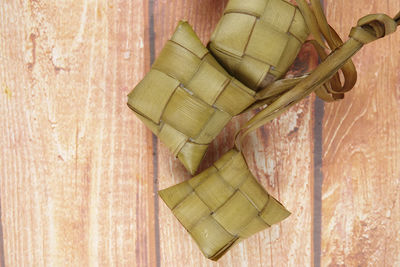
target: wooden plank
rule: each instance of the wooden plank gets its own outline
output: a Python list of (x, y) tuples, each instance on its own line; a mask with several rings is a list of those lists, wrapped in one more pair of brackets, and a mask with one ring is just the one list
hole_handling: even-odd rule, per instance
[[(323, 185), (322, 248), (322, 266), (400, 266), (400, 199), (399, 195), (400, 189), (400, 96), (400, 56), (399, 51), (400, 35), (398, 31), (389, 37), (364, 47), (362, 51), (353, 58), (359, 73), (359, 80), (353, 91), (347, 95), (345, 100), (335, 103), (326, 105), (323, 127), (323, 167), (324, 181)], [(347, 36), (350, 28), (356, 24), (358, 18), (369, 13), (385, 13), (394, 16), (399, 9), (398, 0), (374, 1), (361, 0), (357, 1), (337, 0), (339, 1), (327, 1), (326, 8), (329, 20), (342, 36)]]
[[(313, 167), (313, 131), (314, 119), (313, 112), (315, 97), (311, 96), (306, 99), (272, 122), (259, 130), (256, 134), (251, 137), (245, 151), (248, 159), (249, 165), (260, 182), (269, 192), (283, 203), (292, 213), (290, 217), (281, 223), (251, 238), (243, 243), (244, 247), (249, 246), (248, 250), (253, 251), (249, 256), (248, 260), (251, 266), (311, 266), (313, 259), (313, 246), (312, 242), (313, 228), (313, 180), (314, 176)], [(293, 74), (312, 69), (317, 65), (317, 58), (311, 47), (306, 47), (301, 53), (300, 58), (295, 64)]]
[(3, 1), (0, 5), (0, 56), (2, 63), (0, 67), (1, 90), (0, 95), (0, 145), (2, 149), (0, 156), (0, 174), (1, 212), (4, 248), (4, 261), (6, 266), (112, 266), (116, 265), (137, 266), (154, 266), (156, 262), (154, 230), (154, 213), (152, 173), (152, 136), (126, 106), (126, 95), (144, 74), (146, 62), (145, 31), (147, 24), (147, 8), (140, 0), (128, 2), (89, 1)]
[[(310, 97), (281, 117), (248, 138), (245, 144), (245, 151), (250, 167), (263, 185), (270, 193), (282, 201), (293, 213), (291, 217), (282, 223), (251, 238), (235, 247), (217, 263), (206, 260), (188, 234), (175, 218), (165, 204), (160, 201), (159, 207), (161, 266), (283, 266), (287, 265), (310, 266), (312, 262), (312, 187), (313, 182), (312, 159), (313, 145), (312, 141), (313, 117), (312, 113), (314, 97)], [(171, 35), (179, 19), (186, 19), (191, 23), (203, 42), (207, 42), (214, 27), (221, 15), (225, 4), (218, 1), (190, 1), (176, 0), (167, 2), (159, 1), (155, 2), (154, 13), (155, 48), (157, 54)], [(159, 143), (158, 150), (158, 172), (159, 188), (162, 189), (191, 178), (177, 159), (174, 158), (164, 145)], [(234, 134), (241, 124), (251, 117), (250, 113), (235, 119), (228, 125), (211, 146), (200, 169), (206, 168), (232, 147)], [(308, 46), (302, 54), (303, 58), (294, 65), (297, 73), (315, 67), (316, 61), (316, 56)]]
[[(202, 41), (206, 44), (212, 31), (220, 17), (227, 1), (214, 1), (210, 0), (202, 1), (193, 1), (176, 0), (164, 2), (156, 0), (154, 8), (155, 55), (158, 55), (165, 43), (171, 36), (179, 20), (186, 20), (192, 25)], [(182, 227), (163, 202), (160, 199), (159, 204), (160, 240), (160, 258), (161, 266), (209, 266), (213, 264), (203, 256), (197, 246), (191, 239), (186, 230)], [(180, 162), (172, 156), (168, 149), (158, 141), (158, 174), (159, 188), (162, 189), (185, 180), (191, 177)]]

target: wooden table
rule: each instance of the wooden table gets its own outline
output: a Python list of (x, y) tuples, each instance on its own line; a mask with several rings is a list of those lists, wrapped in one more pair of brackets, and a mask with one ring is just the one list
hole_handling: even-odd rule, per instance
[[(1, 205), (0, 249), (2, 266), (311, 266), (400, 266), (400, 61), (400, 32), (364, 48), (354, 59), (359, 73), (359, 82), (343, 101), (327, 104), (311, 96), (248, 138), (245, 151), (250, 167), (263, 186), (273, 195), (284, 203), (293, 214), (282, 223), (252, 237), (235, 247), (216, 264), (205, 259), (191, 239), (156, 194), (157, 190), (173, 185), (190, 177), (183, 167), (135, 116), (126, 106), (126, 96), (145, 74), (180, 19), (187, 19), (206, 43), (226, 4), (226, 0), (72, 1), (3, 0), (0, 4), (0, 85), (0, 183)], [(357, 0), (325, 0), (328, 19), (344, 39), (361, 15), (373, 12), (380, 12), (394, 15), (398, 10), (398, 0), (379, 1)], [(233, 133), (251, 114), (234, 119), (213, 143), (202, 166), (206, 167), (230, 148)], [(305, 48), (293, 69), (298, 72), (315, 67), (316, 61), (315, 53)]]

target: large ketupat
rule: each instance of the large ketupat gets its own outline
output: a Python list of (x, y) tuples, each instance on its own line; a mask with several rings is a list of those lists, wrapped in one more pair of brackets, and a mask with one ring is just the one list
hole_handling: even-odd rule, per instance
[(291, 214), (278, 201), (267, 193), (250, 172), (241, 152), (232, 149), (218, 160), (212, 166), (190, 180), (160, 191), (159, 194), (173, 213), (193, 238), (205, 256), (210, 259), (217, 260), (222, 256), (234, 245), (260, 231), (287, 218)]
[(310, 34), (302, 14), (298, 8), (285, 0), (229, 0), (223, 16), (219, 22), (211, 38), (209, 45), (209, 49), (218, 60), (229, 72), (246, 85), (256, 91), (267, 86), (277, 79), (283, 77), (297, 56), (302, 45)]
[(159, 56), (154, 63), (149, 73), (145, 77), (128, 96), (128, 105), (136, 114), (160, 139), (191, 173), (195, 173), (210, 143), (220, 132), (233, 116), (237, 115), (255, 101), (254, 97), (255, 92), (244, 85), (225, 71), (203, 45), (189, 24), (185, 22), (180, 22), (170, 40), (166, 43)]

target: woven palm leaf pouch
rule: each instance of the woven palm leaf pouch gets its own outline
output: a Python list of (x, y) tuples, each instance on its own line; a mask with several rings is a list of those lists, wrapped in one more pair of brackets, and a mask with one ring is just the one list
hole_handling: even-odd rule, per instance
[(240, 113), (256, 100), (254, 98), (255, 92), (244, 85), (225, 71), (203, 45), (191, 27), (187, 22), (181, 21), (171, 39), (166, 43), (159, 56), (154, 63), (150, 71), (128, 96), (128, 105), (152, 132), (158, 137), (192, 174), (195, 173), (210, 143), (230, 120), (234, 116)]
[(263, 88), (284, 75), (292, 64), (309, 34), (309, 30), (301, 12), (297, 7), (284, 0), (230, 0), (227, 5), (223, 15), (212, 35), (211, 40), (208, 46), (210, 50), (226, 69), (245, 84), (256, 91)]
[(194, 239), (205, 256), (210, 259), (217, 260), (233, 245), (250, 236), (281, 221), (290, 215), (289, 211), (278, 201), (266, 192), (250, 172), (242, 153), (236, 149), (232, 149), (207, 169), (192, 179), (159, 192), (160, 196), (180, 222)]
[[(400, 23), (400, 13), (393, 18), (383, 14), (372, 14), (361, 18), (356, 26), (352, 28), (348, 40), (344, 43), (330, 30), (321, 34), (332, 35), (327, 42), (332, 42), (329, 47), (338, 46), (331, 54), (327, 55), (321, 50), (319, 52), (324, 61), (310, 74), (298, 80), (290, 87), (243, 125), (236, 135), (234, 148), (224, 155), (209, 168), (187, 181), (160, 191), (159, 195), (192, 237), (206, 257), (213, 260), (217, 260), (235, 244), (248, 237), (266, 228), (287, 218), (290, 214), (282, 204), (267, 193), (251, 173), (241, 151), (241, 144), (244, 137), (261, 126), (278, 116), (313, 92), (320, 90), (325, 91), (327, 99), (343, 93), (334, 91), (331, 86), (337, 82), (335, 77), (340, 69), (345, 69), (351, 57), (366, 44), (376, 40), (394, 32)], [(347, 85), (345, 83), (339, 87), (345, 90)], [(317, 49), (323, 45), (315, 44)], [(354, 79), (350, 77), (350, 85)]]
[[(305, 0), (296, 0), (298, 7), (285, 0), (250, 0), (246, 1), (236, 0), (229, 0), (223, 15), (211, 37), (208, 47), (217, 60), (225, 67), (228, 72), (249, 87), (258, 92), (256, 96), (258, 100), (263, 99), (276, 93), (274, 81), (279, 80), (286, 74), (311, 32), (314, 40), (311, 42), (317, 49), (323, 60), (326, 56), (324, 49), (327, 48), (324, 43), (323, 38), (327, 41), (330, 51), (334, 50), (343, 43), (332, 27), (328, 25), (319, 0), (311, 0), (311, 8)], [(318, 91), (317, 95), (325, 101), (330, 101), (343, 98), (343, 94), (338, 93), (334, 90), (348, 91), (354, 86), (356, 79), (356, 70), (350, 59), (342, 69), (346, 82), (345, 88), (341, 86), (337, 75), (330, 83), (333, 88), (331, 92), (325, 93)], [(300, 79), (283, 82), (291, 85)], [(281, 81), (277, 84), (282, 89)]]

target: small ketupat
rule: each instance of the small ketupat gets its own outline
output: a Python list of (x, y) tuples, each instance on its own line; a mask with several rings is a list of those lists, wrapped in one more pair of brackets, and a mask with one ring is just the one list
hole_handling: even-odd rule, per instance
[(292, 64), (297, 56), (301, 47), (309, 35), (309, 30), (299, 9), (290, 3), (284, 0), (229, 0), (223, 16), (219, 22), (211, 38), (209, 45), (209, 49), (222, 65), (233, 75), (246, 85), (256, 91), (265, 87), (285, 75), (288, 69)]
[(160, 196), (176, 217), (191, 235), (205, 256), (210, 259), (217, 260), (227, 252), (230, 247), (260, 231), (287, 218), (290, 214), (282, 204), (267, 193), (250, 172), (241, 152), (234, 149), (224, 155), (209, 168), (198, 175), (187, 181), (158, 192)]

